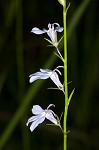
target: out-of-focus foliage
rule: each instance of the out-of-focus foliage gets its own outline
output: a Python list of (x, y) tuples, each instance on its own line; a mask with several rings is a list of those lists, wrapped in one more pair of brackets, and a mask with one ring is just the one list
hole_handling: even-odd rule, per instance
[[(47, 43), (44, 39), (45, 35), (36, 36), (30, 32), (33, 27), (43, 28), (47, 28), (47, 24), (57, 22), (62, 26), (62, 6), (58, 2), (58, 0), (30, 0), (26, 1), (18, 0), (13, 1), (13, 0), (6, 1), (1, 0), (0, 3), (0, 149), (9, 150), (32, 150), (30, 149), (41, 150), (62, 150), (63, 144), (63, 135), (59, 128), (51, 126), (46, 126), (47, 121), (41, 125), (32, 133), (30, 132), (29, 128), (25, 125), (28, 118), (32, 115), (31, 112), (32, 105), (38, 104), (44, 108), (53, 102), (56, 106), (53, 110), (60, 116), (64, 108), (64, 98), (62, 92), (55, 90), (48, 90), (47, 88), (55, 85), (49, 80), (43, 81), (36, 81), (32, 84), (29, 84), (29, 80), (28, 76), (32, 73), (37, 71), (42, 67), (52, 69), (59, 65), (62, 65), (60, 60), (57, 60), (53, 54), (54, 50), (52, 47), (47, 47)], [(99, 150), (99, 111), (98, 107), (99, 103), (99, 96), (98, 92), (99, 86), (99, 49), (99, 23), (98, 0), (71, 0), (66, 3), (72, 3), (68, 11), (67, 21), (68, 27), (68, 82), (72, 82), (68, 85), (70, 94), (74, 87), (75, 91), (69, 107), (67, 124), (70, 131), (68, 134), (68, 149), (85, 150)], [(60, 48), (62, 51), (62, 43)], [(63, 78), (60, 79), (63, 83)]]

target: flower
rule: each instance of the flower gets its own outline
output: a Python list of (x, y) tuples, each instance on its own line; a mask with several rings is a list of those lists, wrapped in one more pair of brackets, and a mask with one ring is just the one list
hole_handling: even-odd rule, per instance
[(54, 118), (58, 116), (50, 109), (49, 108), (52, 106), (56, 107), (55, 106), (54, 104), (50, 104), (47, 108), (47, 109), (43, 110), (39, 105), (34, 105), (32, 109), (32, 112), (35, 116), (30, 117), (27, 122), (26, 125), (28, 126), (29, 123), (31, 123), (30, 128), (31, 132), (33, 132), (35, 128), (45, 120), (45, 118), (49, 120), (56, 125), (58, 125), (58, 122), (56, 118)]
[[(48, 26), (48, 30), (45, 29), (41, 30), (39, 28), (35, 27), (33, 28), (31, 32), (32, 32), (36, 34), (40, 34), (47, 33), (47, 34), (50, 38), (52, 42), (54, 45), (54, 46), (57, 45), (57, 32), (62, 32), (63, 31), (63, 27), (59, 27), (61, 26), (57, 23), (50, 24), (49, 22)], [(56, 28), (55, 26), (56, 24)]]
[(59, 66), (57, 67), (53, 70), (47, 69), (39, 69), (41, 70), (35, 73), (30, 75), (29, 78), (30, 76), (29, 82), (31, 83), (38, 79), (46, 79), (50, 78), (56, 85), (58, 88), (59, 89), (63, 91), (63, 86), (60, 81), (58, 76), (57, 71), (61, 76), (61, 72), (57, 69), (59, 68), (63, 68), (63, 66)]

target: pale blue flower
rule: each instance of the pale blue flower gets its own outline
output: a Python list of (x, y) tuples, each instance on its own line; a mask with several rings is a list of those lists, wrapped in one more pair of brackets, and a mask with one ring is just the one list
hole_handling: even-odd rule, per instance
[(55, 106), (54, 104), (50, 104), (47, 108), (47, 109), (43, 110), (39, 105), (34, 105), (32, 109), (32, 113), (36, 116), (31, 116), (33, 117), (29, 118), (26, 124), (28, 126), (29, 123), (31, 123), (30, 128), (31, 132), (33, 132), (35, 128), (45, 120), (45, 118), (49, 120), (56, 125), (58, 125), (58, 122), (56, 118), (58, 116), (50, 109), (49, 108), (52, 106), (56, 107)]
[(39, 69), (41, 70), (35, 73), (30, 75), (29, 78), (30, 76), (29, 82), (31, 83), (38, 79), (46, 79), (50, 78), (55, 84), (58, 88), (58, 89), (63, 90), (63, 86), (59, 79), (58, 74), (58, 72), (61, 76), (61, 72), (57, 69), (59, 68), (63, 68), (63, 66), (59, 66), (57, 67), (53, 70), (47, 69)]
[[(62, 32), (63, 31), (63, 27), (59, 27), (61, 26), (57, 23), (50, 24), (49, 22), (48, 26), (48, 30), (44, 29), (42, 30), (38, 29), (40, 28), (34, 27), (31, 32), (35, 33), (36, 34), (40, 34), (47, 33), (47, 34), (50, 38), (53, 44), (55, 45), (56, 44), (57, 46), (57, 32)], [(55, 28), (55, 26), (56, 26), (56, 27)]]

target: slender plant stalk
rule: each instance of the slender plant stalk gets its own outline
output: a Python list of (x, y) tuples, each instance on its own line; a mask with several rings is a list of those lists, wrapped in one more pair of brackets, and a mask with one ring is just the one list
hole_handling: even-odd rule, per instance
[(67, 120), (67, 116), (68, 106), (68, 92), (67, 77), (67, 34), (66, 19), (66, 12), (67, 14), (66, 5), (66, 0), (63, 2), (65, 3), (63, 9), (63, 19), (64, 33), (64, 77), (65, 91), (65, 103), (64, 118), (64, 150), (67, 150), (67, 132), (66, 134), (67, 130), (67, 124), (66, 126), (67, 122), (66, 124)]

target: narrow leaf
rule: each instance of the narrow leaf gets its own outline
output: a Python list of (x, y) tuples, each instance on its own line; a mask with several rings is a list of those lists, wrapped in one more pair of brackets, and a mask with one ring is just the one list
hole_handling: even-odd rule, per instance
[(74, 93), (75, 89), (76, 88), (74, 88), (71, 93), (68, 100), (68, 106), (69, 104), (71, 99)]

